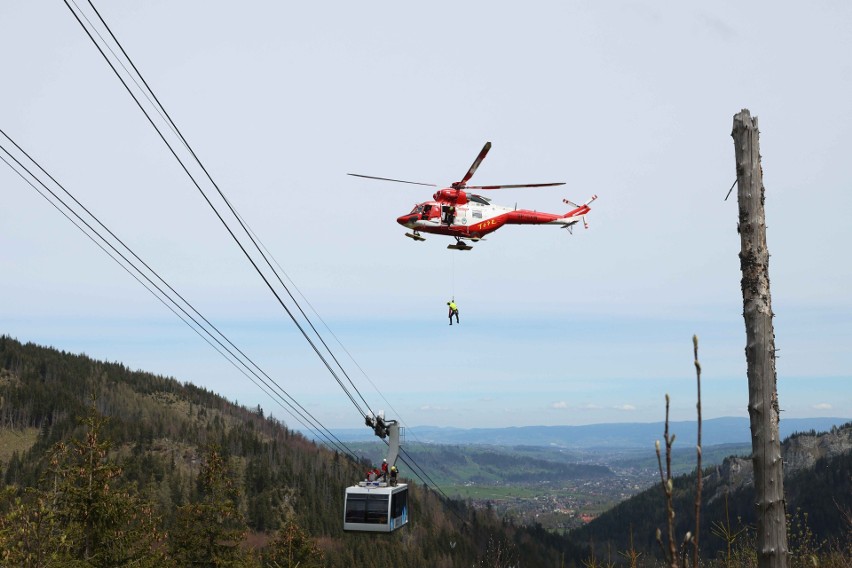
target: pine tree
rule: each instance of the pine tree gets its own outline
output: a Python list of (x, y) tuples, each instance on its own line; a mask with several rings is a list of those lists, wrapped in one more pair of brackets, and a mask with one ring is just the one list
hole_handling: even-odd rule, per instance
[(263, 560), (263, 566), (269, 568), (320, 568), (325, 566), (325, 559), (323, 554), (317, 546), (299, 526), (292, 522), (287, 522), (279, 531), (275, 539), (264, 549)]
[(178, 508), (173, 529), (169, 541), (172, 559), (180, 566), (239, 567), (246, 566), (249, 561), (248, 555), (240, 548), (247, 531), (246, 522), (238, 507), (239, 491), (227, 464), (218, 447), (211, 446), (198, 478), (200, 497), (194, 502)]
[(68, 566), (116, 568), (124, 566), (144, 567), (161, 565), (163, 559), (159, 552), (161, 536), (152, 506), (130, 490), (118, 490), (114, 485), (122, 469), (107, 458), (111, 443), (100, 436), (107, 420), (91, 408), (89, 413), (82, 421), (86, 429), (84, 439), (57, 444), (50, 457), (48, 474), (39, 487), (32, 489), (15, 501), (9, 512), (0, 521), (0, 540), (6, 565), (37, 567)]
[(71, 542), (63, 535), (63, 526), (44, 494), (37, 494), (33, 489), (22, 496), (16, 496), (14, 488), (8, 487), (4, 496), (9, 505), (4, 508), (6, 512), (0, 519), (0, 566), (14, 566), (22, 568), (57, 568), (68, 565), (72, 561)]
[(100, 437), (107, 420), (92, 409), (83, 421), (86, 429), (85, 440), (72, 440), (69, 445), (58, 444), (51, 463), (55, 482), (55, 500), (56, 514), (65, 524), (65, 536), (72, 538), (72, 552), (75, 559), (83, 561), (85, 566), (112, 568), (123, 566), (159, 566), (161, 559), (158, 550), (162, 536), (158, 529), (158, 519), (154, 516), (152, 504), (140, 498), (134, 490), (115, 488), (123, 469), (108, 459), (111, 442)]

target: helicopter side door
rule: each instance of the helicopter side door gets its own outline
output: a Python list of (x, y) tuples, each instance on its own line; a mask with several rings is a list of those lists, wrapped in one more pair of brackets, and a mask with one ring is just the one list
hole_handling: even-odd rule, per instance
[(444, 204), (445, 205), (441, 205), (441, 222), (449, 226), (454, 225), (466, 225), (467, 223), (468, 208), (466, 205), (456, 206)]

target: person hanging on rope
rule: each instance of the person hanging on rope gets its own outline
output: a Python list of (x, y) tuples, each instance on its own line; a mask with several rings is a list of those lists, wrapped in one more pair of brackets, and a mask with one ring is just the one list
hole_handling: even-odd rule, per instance
[(450, 321), (449, 325), (453, 325), (452, 319), (455, 314), (456, 323), (459, 323), (459, 311), (454, 299), (446, 303), (448, 306), (448, 313)]

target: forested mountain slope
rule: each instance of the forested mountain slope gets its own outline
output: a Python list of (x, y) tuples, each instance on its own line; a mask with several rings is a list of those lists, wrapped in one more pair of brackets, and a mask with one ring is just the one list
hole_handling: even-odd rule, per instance
[[(502, 524), (489, 510), (475, 511), (460, 503), (444, 502), (434, 492), (412, 483), (410, 492), (411, 520), (409, 526), (390, 535), (342, 533), (343, 489), (361, 477), (365, 466), (309, 441), (257, 409), (239, 407), (202, 388), (110, 363), (18, 341), (2, 335), (0, 345), (0, 477), (8, 488), (0, 498), (0, 544), (9, 565), (42, 566), (55, 565), (106, 566), (129, 565), (132, 557), (135, 566), (182, 566), (191, 563), (221, 566), (271, 566), (282, 560), (274, 551), (289, 550), (289, 564), (295, 566), (293, 550), (303, 551), (299, 566), (466, 566), (525, 558), (525, 565), (556, 565), (568, 542), (538, 529)], [(39, 563), (48, 555), (55, 563)], [(85, 502), (99, 504), (90, 510)]]
[[(664, 500), (657, 486), (621, 504), (567, 538), (548, 533), (539, 526), (517, 527), (497, 519), (489, 509), (475, 510), (461, 502), (446, 501), (417, 483), (410, 485), (411, 519), (409, 526), (390, 535), (342, 533), (343, 489), (361, 477), (365, 464), (315, 444), (257, 409), (242, 408), (202, 388), (125, 367), (0, 336), (0, 477), (5, 487), (0, 497), (0, 566), (128, 566), (160, 568), (193, 565), (255, 568), (273, 566), (396, 566), (419, 567), (481, 566), (580, 566), (588, 564), (590, 541), (599, 555), (622, 560), (632, 530), (634, 545), (649, 561), (659, 550), (653, 534), (664, 525)], [(852, 426), (848, 425), (821, 436), (809, 432), (792, 437), (783, 443), (789, 467), (784, 483), (796, 537), (790, 540), (796, 550), (848, 547), (852, 502)], [(747, 460), (733, 458), (705, 472), (701, 543), (704, 555), (713, 557), (726, 546), (717, 530), (729, 520), (732, 531), (754, 525), (753, 494)], [(675, 479), (677, 535), (691, 530), (695, 475), (684, 475)], [(489, 453), (468, 456), (491, 467)], [(446, 463), (445, 449), (437, 446), (435, 463)], [(748, 531), (739, 534), (737, 546), (748, 546)]]
[[(790, 530), (789, 547), (794, 553), (840, 551), (846, 559), (852, 557), (852, 422), (823, 433), (809, 432), (792, 435), (781, 444), (784, 463), (784, 486)], [(755, 495), (751, 458), (729, 457), (719, 466), (705, 469), (703, 475), (700, 542), (703, 555), (711, 557), (724, 554), (730, 537), (741, 545), (749, 546), (755, 524)], [(660, 550), (655, 536), (658, 528), (666, 533), (666, 512), (662, 488), (659, 484), (621, 503), (585, 526), (570, 533), (576, 542), (593, 543), (599, 549), (628, 550), (631, 529), (634, 546), (645, 555), (656, 555)], [(674, 502), (676, 533), (681, 538), (695, 527), (694, 503), (697, 478), (694, 472), (674, 478)]]

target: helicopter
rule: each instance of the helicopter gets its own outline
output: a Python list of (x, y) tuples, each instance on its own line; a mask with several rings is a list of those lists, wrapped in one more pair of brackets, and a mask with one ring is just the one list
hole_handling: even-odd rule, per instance
[[(590, 210), (589, 204), (596, 199), (596, 195), (579, 205), (563, 198), (563, 202), (574, 208), (565, 214), (558, 214), (526, 210), (492, 204), (491, 199), (465, 191), (470, 189), (491, 190), (508, 188), (546, 187), (564, 185), (565, 182), (525, 184), (468, 186), (467, 183), (472, 177), (491, 148), (490, 140), (484, 146), (463, 178), (449, 187), (440, 189), (433, 195), (433, 200), (416, 204), (410, 213), (400, 216), (396, 222), (411, 230), (404, 235), (416, 241), (425, 241), (421, 232), (455, 237), (456, 243), (448, 245), (448, 249), (469, 250), (473, 247), (463, 241), (477, 242), (485, 236), (508, 224), (531, 225), (555, 225), (573, 231), (573, 227), (581, 221), (588, 228), (585, 217)], [(439, 187), (435, 184), (409, 181), (359, 174), (349, 173), (350, 176), (432, 187)]]

